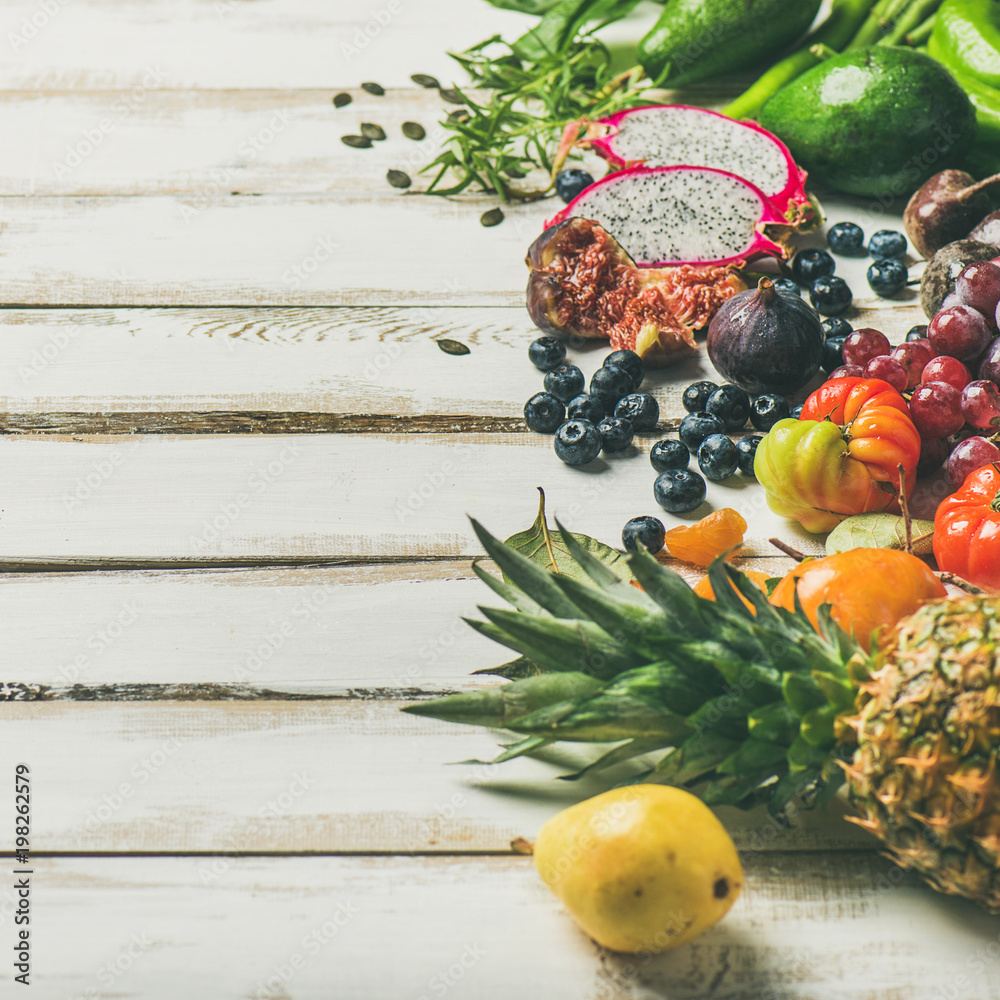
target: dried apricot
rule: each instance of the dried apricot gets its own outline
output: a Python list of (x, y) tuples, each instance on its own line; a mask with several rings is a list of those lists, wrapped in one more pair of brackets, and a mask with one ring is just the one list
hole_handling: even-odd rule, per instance
[(693, 525), (676, 527), (667, 531), (665, 537), (666, 548), (673, 557), (701, 567), (708, 567), (716, 557), (742, 543), (748, 522), (733, 508), (724, 508), (708, 515)]
[[(699, 596), (711, 600), (715, 599), (714, 591), (708, 576), (704, 575), (692, 589)], [(769, 578), (767, 573), (751, 570), (743, 570), (744, 574), (759, 588), (766, 593), (766, 585)], [(741, 599), (752, 611), (754, 606), (741, 594)]]

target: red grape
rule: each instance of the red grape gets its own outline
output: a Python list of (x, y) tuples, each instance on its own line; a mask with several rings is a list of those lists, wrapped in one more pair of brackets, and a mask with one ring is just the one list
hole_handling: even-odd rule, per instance
[(917, 467), (917, 475), (922, 477), (937, 471), (944, 463), (949, 456), (951, 447), (947, 438), (938, 438), (932, 439), (922, 438), (920, 456)]
[[(864, 370), (864, 377), (884, 380), (899, 392), (904, 391), (908, 386), (909, 378), (907, 372), (899, 361), (890, 356), (878, 356), (869, 361)], [(914, 386), (919, 382), (919, 374), (914, 378)]]
[(980, 355), (990, 342), (991, 334), (986, 321), (982, 314), (967, 305), (957, 305), (939, 311), (931, 320), (928, 326), (928, 338), (936, 354), (952, 356), (962, 361), (974, 359)]
[(864, 369), (857, 365), (844, 365), (834, 369), (829, 375), (827, 380), (844, 377), (853, 377), (860, 378), (864, 377)]
[(963, 483), (969, 474), (984, 465), (1000, 461), (1000, 448), (985, 438), (977, 435), (965, 439), (952, 450), (947, 463), (947, 474), (953, 486), (958, 487)]
[(931, 360), (925, 367), (921, 375), (921, 383), (934, 382), (945, 382), (960, 390), (964, 388), (973, 377), (964, 364), (956, 359), (948, 356), (940, 356)]
[(910, 402), (910, 409), (914, 424), (922, 437), (933, 438), (944, 438), (958, 431), (964, 426), (965, 422), (961, 407), (961, 392), (953, 386), (944, 382), (925, 382), (913, 392)]
[(843, 342), (842, 353), (843, 359), (846, 365), (856, 365), (863, 368), (873, 357), (888, 355), (891, 349), (890, 344), (886, 336), (879, 331), (872, 328), (863, 328), (850, 333)]
[(960, 301), (981, 313), (990, 324), (995, 324), (995, 316), (1000, 298), (1000, 267), (988, 261), (978, 261), (966, 265), (956, 278), (955, 291)]
[(996, 338), (989, 346), (980, 363), (978, 373), (979, 379), (987, 379), (999, 385), (1000, 385), (1000, 338)]
[(961, 408), (966, 421), (973, 427), (979, 429), (1000, 428), (1000, 389), (990, 380), (973, 380), (961, 392)]
[[(920, 383), (923, 370), (933, 357), (933, 353), (928, 343), (924, 347), (925, 341), (916, 340), (901, 344), (893, 349), (889, 357), (897, 362), (903, 370), (907, 379), (905, 389), (913, 389)], [(878, 359), (874, 359), (868, 364), (875, 364)]]

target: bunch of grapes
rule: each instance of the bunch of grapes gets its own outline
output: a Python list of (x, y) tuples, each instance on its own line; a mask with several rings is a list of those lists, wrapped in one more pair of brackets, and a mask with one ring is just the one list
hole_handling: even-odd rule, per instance
[(922, 438), (920, 474), (930, 473), (946, 462), (950, 482), (958, 487), (970, 472), (986, 464), (1000, 461), (1000, 339), (997, 335), (1000, 303), (1000, 266), (993, 262), (976, 262), (962, 269), (954, 289), (927, 326), (913, 327), (904, 343), (892, 348), (883, 333), (870, 328), (853, 331), (842, 343), (843, 365), (831, 372), (830, 378), (848, 376), (882, 379), (909, 396), (911, 416)]

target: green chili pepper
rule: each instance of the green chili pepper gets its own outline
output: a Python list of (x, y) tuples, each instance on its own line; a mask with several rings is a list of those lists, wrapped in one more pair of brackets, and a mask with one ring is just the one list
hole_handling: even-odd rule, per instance
[(939, 9), (928, 45), (928, 54), (952, 69), (977, 79), (993, 87), (1000, 87), (1000, 3), (995, 0), (946, 0)]
[(977, 128), (976, 146), (983, 144), (1000, 149), (1000, 91), (967, 74), (951, 69), (952, 74), (966, 92), (976, 112)]

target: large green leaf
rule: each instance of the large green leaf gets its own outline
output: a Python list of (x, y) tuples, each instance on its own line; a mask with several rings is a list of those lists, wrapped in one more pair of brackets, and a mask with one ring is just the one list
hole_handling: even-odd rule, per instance
[[(905, 519), (898, 515), (882, 513), (870, 513), (856, 515), (846, 518), (827, 536), (826, 551), (829, 555), (858, 548), (881, 548), (902, 550), (906, 547)], [(935, 522), (928, 520), (911, 520), (911, 535), (913, 542), (913, 554), (926, 555), (932, 552), (932, 534)]]
[[(585, 570), (572, 556), (557, 532), (551, 532), (546, 519), (544, 491), (539, 487), (540, 499), (538, 513), (531, 527), (506, 538), (506, 544), (539, 565), (582, 581), (589, 581), (590, 577)], [(610, 569), (622, 579), (627, 581), (633, 578), (624, 554), (593, 538), (583, 534), (573, 533), (572, 537), (584, 550)], [(504, 572), (505, 579), (511, 582)]]
[(625, 17), (638, 5), (639, 0), (559, 0), (546, 11), (539, 23), (514, 43), (513, 48), (516, 54), (524, 59), (536, 61), (548, 55), (559, 53), (589, 25), (593, 30)]

